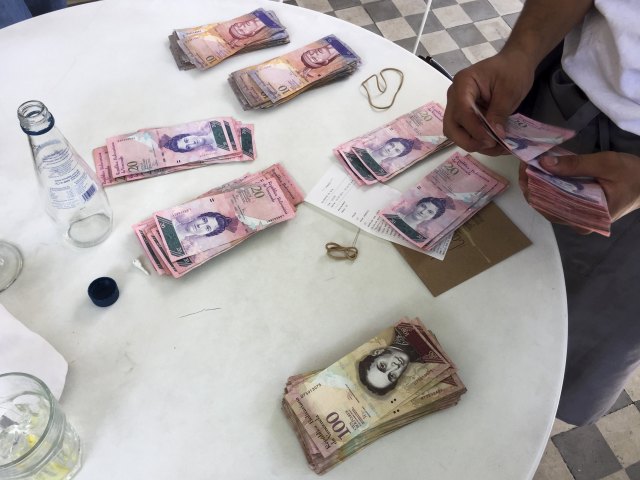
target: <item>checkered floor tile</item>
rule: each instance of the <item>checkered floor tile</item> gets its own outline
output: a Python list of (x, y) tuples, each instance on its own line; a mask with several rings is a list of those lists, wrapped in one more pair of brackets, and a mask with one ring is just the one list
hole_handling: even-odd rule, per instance
[(478, 61), (494, 54), (502, 48), (522, 7), (522, 0), (432, 0), (431, 8), (419, 39), (418, 36), (426, 8), (425, 0), (285, 0), (286, 3), (307, 8), (340, 18), (372, 31), (411, 51), (418, 44), (417, 55), (430, 55), (442, 65), (452, 74)]
[(638, 372), (628, 385), (609, 412), (594, 425), (575, 427), (556, 420), (548, 445), (534, 480), (640, 480), (640, 372)]

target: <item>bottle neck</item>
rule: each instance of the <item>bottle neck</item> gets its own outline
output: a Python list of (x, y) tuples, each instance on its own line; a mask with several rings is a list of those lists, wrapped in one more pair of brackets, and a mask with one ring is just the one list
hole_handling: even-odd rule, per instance
[(24, 133), (30, 136), (38, 136), (43, 135), (50, 131), (54, 128), (55, 122), (53, 115), (48, 110), (44, 104), (39, 101), (33, 100), (23, 103), (18, 109), (18, 115), (20, 126)]

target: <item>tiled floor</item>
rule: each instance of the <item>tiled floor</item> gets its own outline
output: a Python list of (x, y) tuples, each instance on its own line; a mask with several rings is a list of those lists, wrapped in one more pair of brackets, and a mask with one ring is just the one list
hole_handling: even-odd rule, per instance
[[(429, 14), (418, 45), (417, 54), (431, 56), (453, 74), (471, 64), (495, 54), (503, 46), (522, 7), (521, 0), (433, 0)], [(425, 1), (421, 0), (285, 0), (286, 3), (308, 8), (346, 20), (383, 36), (410, 51), (414, 49), (426, 7)]]
[(629, 383), (610, 412), (593, 425), (575, 428), (556, 419), (548, 445), (534, 480), (640, 480), (640, 370)]
[[(534, 480), (640, 480), (640, 372), (639, 370), (609, 413), (594, 425), (577, 428), (557, 420)], [(522, 7), (521, 0), (434, 0), (416, 54), (432, 56), (452, 74), (482, 59), (494, 54), (502, 47)], [(338, 17), (379, 34), (412, 52), (426, 7), (424, 0), (285, 0), (285, 3), (296, 5)], [(69, 0), (70, 5), (93, 0)]]

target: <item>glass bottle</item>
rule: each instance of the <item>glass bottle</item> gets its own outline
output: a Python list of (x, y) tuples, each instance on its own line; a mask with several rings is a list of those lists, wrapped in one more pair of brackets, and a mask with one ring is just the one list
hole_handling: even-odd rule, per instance
[(112, 212), (106, 195), (94, 172), (76, 152), (57, 128), (53, 116), (41, 101), (32, 100), (22, 104), (18, 109), (18, 116), (21, 128), (27, 134), (31, 148), (35, 168), (46, 211), (64, 232), (65, 240), (78, 247), (88, 247), (96, 245), (106, 239), (112, 229)]

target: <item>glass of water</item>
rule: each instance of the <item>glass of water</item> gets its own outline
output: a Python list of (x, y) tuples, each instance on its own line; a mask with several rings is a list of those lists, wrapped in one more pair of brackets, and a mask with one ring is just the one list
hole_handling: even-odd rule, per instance
[(0, 240), (0, 292), (1, 292), (10, 286), (18, 276), (22, 268), (22, 264), (23, 262), (21, 253), (15, 246), (10, 243)]
[(79, 437), (67, 420), (57, 401), (43, 382), (34, 376), (24, 373), (9, 373), (0, 375), (0, 479), (67, 480), (72, 478), (81, 467), (81, 446)]

